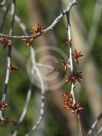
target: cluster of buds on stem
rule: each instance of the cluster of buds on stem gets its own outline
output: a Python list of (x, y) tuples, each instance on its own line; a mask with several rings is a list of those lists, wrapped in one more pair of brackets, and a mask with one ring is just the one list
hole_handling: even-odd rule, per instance
[(45, 32), (40, 24), (36, 24), (32, 27), (32, 31), (31, 31), (33, 35), (40, 33), (41, 35), (41, 33), (45, 33)]
[(24, 39), (25, 43), (26, 43), (26, 47), (29, 48), (32, 46), (33, 39)]
[(65, 83), (75, 83), (76, 81), (80, 82), (83, 78), (83, 76), (82, 72), (75, 72), (77, 73), (72, 73), (66, 76), (65, 79)]
[(81, 107), (80, 103), (75, 103), (73, 102), (73, 98), (71, 94), (69, 93), (65, 93), (63, 94), (64, 100), (64, 108), (67, 110), (71, 110), (73, 114), (74, 112), (77, 116), (83, 108)]
[(71, 46), (71, 44), (72, 40), (65, 39), (67, 40), (64, 41), (64, 45), (67, 46)]
[(0, 119), (0, 124), (6, 126), (11, 124), (12, 125), (16, 125), (17, 124), (16, 121), (11, 121), (7, 118), (2, 118), (4, 119)]
[(8, 104), (4, 101), (0, 102), (0, 110), (2, 111), (7, 109), (8, 108)]
[(1, 101), (0, 104), (0, 125), (2, 125), (6, 126), (10, 124), (15, 125), (16, 125), (16, 121), (11, 121), (7, 118), (3, 116), (3, 113), (6, 109), (7, 111), (8, 105), (8, 103), (4, 101)]
[(63, 60), (61, 63), (62, 66), (64, 66), (64, 68), (66, 71), (69, 67), (70, 69), (70, 64), (67, 60)]
[(4, 47), (5, 49), (9, 44), (9, 40), (6, 38), (0, 38), (0, 42)]
[(72, 54), (73, 58), (76, 63), (79, 63), (79, 57), (80, 59), (83, 55), (83, 53), (82, 55), (80, 50), (79, 52), (75, 49)]
[[(39, 24), (35, 24), (32, 28), (31, 33), (33, 34), (31, 35), (42, 34), (46, 34), (46, 33), (45, 29), (44, 31), (41, 25)], [(33, 39), (32, 38), (30, 39), (24, 39), (24, 40), (26, 44), (27, 49), (28, 48), (32, 46)]]

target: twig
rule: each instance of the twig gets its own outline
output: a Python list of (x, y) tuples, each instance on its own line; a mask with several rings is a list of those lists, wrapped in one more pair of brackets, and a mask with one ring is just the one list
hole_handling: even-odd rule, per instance
[[(8, 86), (10, 76), (10, 72), (11, 60), (11, 55), (12, 45), (11, 40), (9, 40), (9, 44), (7, 45), (8, 51), (7, 58), (7, 62), (6, 75), (4, 85), (4, 89), (2, 99), (2, 101), (6, 101)], [(11, 11), (12, 11), (12, 16), (11, 25), (9, 33), (9, 35), (12, 35), (13, 31), (14, 22), (15, 10), (15, 0), (13, 0)]]
[[(66, 15), (67, 23), (67, 30), (68, 40), (70, 43), (69, 52), (69, 56), (68, 61), (70, 64), (70, 68), (72, 75), (74, 71), (73, 72), (74, 68), (73, 70), (73, 63), (72, 52), (72, 48), (71, 39), (72, 41), (71, 35), (71, 31), (70, 18), (70, 13), (69, 11)], [(73, 104), (75, 104), (75, 100), (74, 91), (75, 86), (74, 83), (72, 83), (71, 88), (71, 94), (73, 98)]]
[[(7, 66), (6, 70), (6, 74), (5, 78), (4, 87), (3, 91), (2, 98), (1, 102), (7, 102), (7, 101), (8, 87), (10, 75), (10, 71), (11, 61), (11, 54), (12, 44), (10, 39), (9, 42), (7, 46), (8, 51), (7, 54), (7, 64), (6, 68)], [(9, 35), (12, 35), (13, 31), (14, 22), (15, 10), (15, 0), (13, 0), (12, 6), (13, 5), (11, 9), (12, 9), (11, 25), (9, 33)], [(2, 110), (0, 110), (0, 120), (4, 120), (2, 113)], [(13, 7), (14, 5), (14, 9)]]
[[(69, 44), (69, 56), (68, 61), (70, 64), (70, 69), (72, 75), (74, 72), (73, 60), (72, 53), (72, 49), (73, 51), (72, 46), (72, 42), (71, 29), (70, 16), (70, 11), (66, 13), (67, 27), (67, 33)], [(74, 92), (75, 87), (75, 83), (72, 82), (71, 86), (71, 90), (70, 94), (72, 95), (73, 100), (73, 104), (74, 106), (76, 102)], [(78, 135), (82, 136), (82, 130), (81, 125), (80, 116), (78, 113), (79, 130), (79, 131), (80, 134)]]
[[(14, 18), (16, 23), (17, 23), (20, 28), (24, 34), (24, 35), (28, 35), (27, 32), (26, 26), (24, 25), (20, 18), (16, 15), (15, 14), (15, 18)], [(3, 11), (6, 11), (7, 10), (6, 6), (4, 6), (2, 7)], [(12, 16), (11, 12), (9, 12), (9, 15)]]
[(64, 15), (63, 9), (62, 8), (61, 1), (59, 0), (58, 1), (60, 8), (62, 14)]

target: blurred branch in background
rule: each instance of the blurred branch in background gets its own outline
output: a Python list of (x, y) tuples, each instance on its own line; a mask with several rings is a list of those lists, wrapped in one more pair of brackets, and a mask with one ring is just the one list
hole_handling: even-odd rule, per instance
[(101, 134), (102, 132), (102, 112), (96, 119), (92, 125), (88, 133), (88, 136), (97, 136)]

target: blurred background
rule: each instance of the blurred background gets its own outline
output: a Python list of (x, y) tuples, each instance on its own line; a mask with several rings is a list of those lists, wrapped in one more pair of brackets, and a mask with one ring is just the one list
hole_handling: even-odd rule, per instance
[[(81, 51), (84, 56), (81, 59), (79, 65), (75, 66), (77, 70), (83, 72), (84, 78), (80, 83), (82, 84), (76, 83), (75, 93), (76, 99), (84, 108), (80, 115), (81, 119), (81, 123), (83, 134), (83, 136), (86, 136), (89, 129), (96, 118), (102, 111), (102, 73), (102, 11), (102, 0), (78, 0), (78, 5), (73, 7), (71, 11), (71, 25), (72, 31), (73, 49), (78, 49), (76, 50)], [(54, 72), (50, 77), (52, 80), (47, 81), (46, 95), (46, 99), (45, 114), (42, 121), (40, 125), (33, 135), (36, 136), (79, 136), (79, 126), (77, 117), (69, 111), (65, 111), (63, 107), (63, 101), (62, 94), (66, 91), (70, 91), (70, 85), (62, 84), (56, 88), (56, 86), (64, 77), (65, 73), (63, 68), (57, 63), (64, 59), (67, 59), (68, 47), (63, 46), (63, 43), (67, 37), (66, 26), (66, 20), (64, 16), (53, 30), (44, 36), (38, 38), (34, 41), (33, 46), (36, 51), (36, 56), (37, 62), (45, 63), (50, 65), (59, 71), (58, 75), (56, 77)], [(20, 40), (13, 40), (13, 44), (14, 48), (12, 54), (12, 62), (18, 66), (18, 70), (11, 74), (9, 85), (9, 93), (8, 97), (9, 103), (9, 109), (6, 114), (10, 119), (14, 120), (18, 120), (22, 111), (25, 101), (30, 82), (30, 78), (27, 72), (27, 63), (29, 59), (29, 48), (26, 48), (25, 43)], [(43, 0), (16, 0), (16, 13), (20, 18), (21, 20), (26, 26), (29, 34), (31, 34), (31, 28), (36, 24), (40, 24), (44, 28), (50, 25), (55, 18), (60, 14), (60, 7), (57, 0)], [(18, 136), (23, 136), (29, 131), (32, 126), (36, 121), (39, 114), (40, 106), (40, 91), (39, 87), (33, 84), (33, 90), (27, 113), (25, 118), (19, 130)], [(2, 96), (3, 84), (5, 78), (6, 56), (6, 49), (4, 49), (0, 43), (0, 96)], [(10, 132), (13, 132), (16, 127), (11, 125), (5, 127), (1, 125), (0, 128), (0, 136), (8, 136)], [(10, 18), (8, 14), (7, 16), (5, 26), (3, 33), (7, 34), (9, 30), (10, 24)], [(23, 35), (17, 23), (15, 23), (14, 35)], [(5, 12), (0, 7), (0, 27), (2, 26), (3, 17)], [(63, 10), (65, 9), (70, 1), (67, 0), (61, 1)], [(39, 48), (45, 49), (40, 51), (39, 52)], [(102, 125), (101, 122), (99, 127)], [(56, 48), (56, 50), (53, 49)]]

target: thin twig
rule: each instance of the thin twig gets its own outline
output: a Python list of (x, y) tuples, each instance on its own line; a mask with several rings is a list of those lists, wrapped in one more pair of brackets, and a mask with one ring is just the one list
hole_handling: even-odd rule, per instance
[[(72, 46), (72, 42), (71, 29), (70, 16), (70, 11), (66, 13), (67, 27), (67, 33), (69, 44), (69, 56), (68, 61), (70, 64), (70, 69), (72, 75), (74, 72), (74, 67), (73, 63), (72, 50), (73, 52)], [(76, 102), (74, 92), (75, 87), (75, 83), (72, 82), (71, 87), (71, 92), (70, 92), (72, 96), (73, 100), (73, 104), (74, 106)], [(79, 130), (80, 136), (82, 136), (82, 131), (80, 119), (80, 115), (78, 113)]]
[[(7, 60), (6, 73), (4, 84), (3, 95), (2, 93), (2, 98), (1, 102), (7, 102), (8, 88), (9, 80), (10, 76), (10, 72), (11, 60), (11, 55), (12, 43), (10, 39), (9, 42), (7, 46), (8, 51), (7, 52)], [(11, 23), (11, 26), (9, 31), (9, 35), (12, 35), (13, 31), (14, 23), (15, 9), (15, 0), (13, 0), (12, 6), (13, 5), (11, 9), (12, 9)], [(2, 115), (2, 111), (0, 109), (0, 119), (3, 120), (4, 119)]]
[[(73, 72), (74, 68), (73, 70), (73, 64), (72, 51), (72, 46), (71, 42), (72, 40), (71, 35), (71, 31), (70, 18), (70, 13), (69, 11), (66, 15), (67, 23), (67, 29), (68, 41), (70, 41), (69, 54), (68, 62), (70, 63), (70, 68), (72, 75), (74, 71)], [(72, 83), (71, 88), (71, 94), (73, 98), (73, 104), (75, 104), (75, 100), (74, 91), (75, 86), (74, 83)]]
[[(7, 45), (8, 50), (7, 55), (7, 62), (6, 75), (4, 84), (4, 88), (3, 92), (2, 101), (6, 101), (7, 97), (6, 99), (7, 96), (8, 86), (10, 76), (10, 72), (11, 60), (11, 56), (12, 44), (10, 39), (9, 41), (9, 45)], [(12, 35), (13, 31), (14, 22), (15, 10), (15, 3), (16, 5), (15, 0), (13, 0), (11, 11), (12, 11), (12, 15), (11, 19), (12, 17), (10, 31), (9, 30), (9, 35)]]
[(58, 1), (60, 8), (62, 14), (64, 15), (63, 9), (62, 8), (61, 1), (59, 0)]
[(7, 16), (9, 12), (10, 4), (9, 2), (6, 9), (2, 20), (3, 20), (0, 28), (0, 32), (1, 34), (4, 30), (5, 25)]

